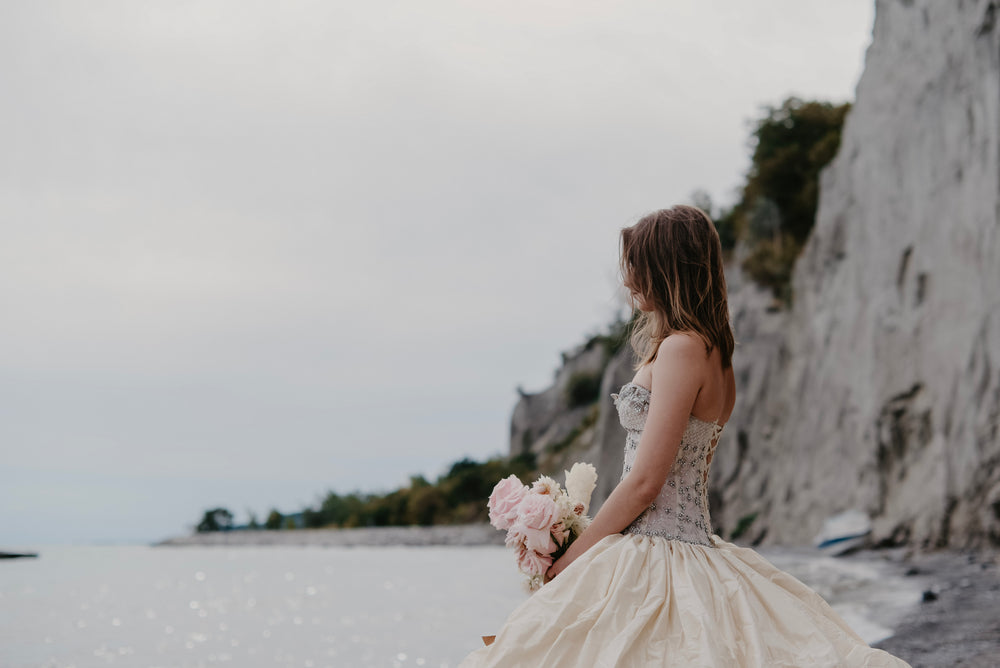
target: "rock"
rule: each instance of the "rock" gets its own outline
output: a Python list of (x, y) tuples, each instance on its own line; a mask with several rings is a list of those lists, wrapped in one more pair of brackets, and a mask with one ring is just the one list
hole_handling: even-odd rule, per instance
[(599, 473), (597, 484), (591, 501), (590, 516), (594, 515), (619, 482), (624, 462), (624, 445), (627, 435), (619, 420), (619, 416), (610, 395), (619, 391), (622, 386), (633, 378), (635, 373), (634, 364), (635, 359), (630, 347), (626, 347), (611, 359), (605, 369), (602, 377), (600, 395), (598, 403), (599, 413), (595, 429), (595, 443), (594, 454), (590, 455)]
[[(593, 516), (619, 480), (622, 463), (625, 432), (620, 425), (610, 395), (633, 377), (631, 351), (627, 348), (613, 355), (600, 338), (594, 338), (571, 353), (564, 355), (564, 365), (557, 371), (554, 384), (542, 392), (534, 394), (523, 393), (514, 410), (511, 426), (511, 455), (534, 452), (542, 470), (562, 482), (562, 472), (578, 461), (594, 464), (600, 473), (592, 498), (589, 514)], [(581, 406), (573, 406), (571, 401), (572, 385), (579, 382), (592, 383), (596, 390), (593, 396)]]
[[(1000, 582), (1000, 574), (994, 561), (997, 552), (983, 552), (979, 555), (988, 561), (971, 565), (962, 553), (949, 550), (938, 550), (905, 557), (903, 563), (919, 570), (924, 577), (919, 578), (920, 589), (927, 592), (928, 600), (910, 610), (901, 620), (893, 623), (894, 635), (876, 645), (915, 666), (949, 668), (957, 666), (973, 668), (995, 668), (1000, 651), (1000, 618), (997, 614), (1000, 597), (996, 592)], [(972, 583), (967, 588), (960, 584), (966, 580)]]
[(580, 425), (591, 409), (592, 401), (574, 407), (569, 397), (571, 384), (589, 378), (600, 378), (607, 363), (607, 349), (598, 342), (594, 341), (564, 356), (564, 364), (557, 372), (553, 385), (542, 392), (533, 394), (523, 393), (514, 410), (511, 423), (511, 455), (518, 455), (529, 451), (542, 456), (550, 449), (568, 445), (566, 441)]
[(816, 226), (794, 270), (792, 310), (776, 314), (765, 309), (763, 292), (735, 277), (730, 300), (738, 345), (734, 361), (740, 398), (718, 450), (714, 483), (722, 502), (714, 519), (729, 529), (741, 515), (758, 512), (754, 529), (767, 528), (767, 543), (805, 543), (830, 513), (860, 507), (872, 517), (876, 543), (964, 547), (1000, 540), (1000, 228), (998, 224), (1000, 168), (1000, 39), (994, 2), (939, 3), (931, 0), (877, 2), (874, 35), (853, 108), (846, 121), (839, 154), (823, 174)]

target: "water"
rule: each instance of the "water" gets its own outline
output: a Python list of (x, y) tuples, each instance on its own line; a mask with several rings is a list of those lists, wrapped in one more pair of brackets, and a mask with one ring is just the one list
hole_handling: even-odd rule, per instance
[(899, 565), (874, 558), (869, 554), (862, 557), (837, 558), (819, 555), (816, 551), (808, 548), (764, 548), (759, 552), (777, 567), (791, 574), (807, 584), (823, 597), (840, 616), (870, 645), (891, 636), (893, 628), (921, 601), (923, 589), (920, 582), (901, 576)]
[[(494, 633), (509, 613), (525, 596), (509, 550), (499, 547), (352, 548), (230, 547), (46, 547), (38, 560), (0, 561), (0, 666), (7, 668), (82, 668), (96, 666), (158, 667), (259, 666), (333, 667), (340, 668), (403, 666), (453, 667), (481, 642), (479, 636)], [(766, 557), (816, 587), (869, 642), (885, 636), (894, 614), (920, 596), (906, 581), (892, 577), (878, 563), (817, 559), (812, 553), (768, 552)]]

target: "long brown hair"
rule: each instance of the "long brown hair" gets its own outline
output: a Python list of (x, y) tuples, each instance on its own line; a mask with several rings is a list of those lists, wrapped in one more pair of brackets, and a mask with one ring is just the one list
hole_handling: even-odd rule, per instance
[(647, 310), (639, 315), (633, 327), (631, 342), (639, 360), (637, 368), (654, 361), (660, 343), (673, 332), (688, 331), (698, 334), (705, 342), (707, 354), (716, 346), (720, 350), (723, 368), (731, 367), (734, 340), (730, 324), (720, 239), (714, 224), (705, 212), (693, 206), (679, 205), (646, 215), (634, 225), (621, 230), (621, 270), (627, 288), (641, 297)]

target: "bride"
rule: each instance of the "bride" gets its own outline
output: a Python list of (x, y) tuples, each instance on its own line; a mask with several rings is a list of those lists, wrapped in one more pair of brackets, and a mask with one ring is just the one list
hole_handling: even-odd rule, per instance
[(621, 232), (621, 270), (634, 307), (642, 311), (631, 340), (639, 361), (634, 379), (612, 396), (627, 434), (621, 480), (586, 530), (548, 570), (547, 584), (513, 611), (491, 645), (470, 654), (459, 667), (644, 667), (648, 666), (777, 667), (900, 667), (908, 664), (880, 650), (870, 648), (817, 594), (749, 549), (737, 547), (712, 534), (707, 501), (708, 472), (714, 449), (736, 401), (732, 359), (734, 342), (730, 324), (719, 237), (710, 218), (696, 207), (677, 206), (650, 214)]

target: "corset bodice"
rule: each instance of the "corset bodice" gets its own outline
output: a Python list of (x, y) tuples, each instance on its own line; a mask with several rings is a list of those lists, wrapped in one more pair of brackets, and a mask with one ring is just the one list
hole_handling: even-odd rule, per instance
[[(713, 546), (707, 496), (707, 482), (710, 457), (722, 428), (717, 422), (708, 422), (690, 415), (677, 454), (662, 488), (653, 503), (625, 529), (625, 533), (652, 535), (691, 543)], [(629, 474), (633, 466), (639, 441), (647, 418), (651, 393), (648, 389), (634, 383), (628, 383), (616, 394), (612, 394), (622, 426), (627, 430), (622, 478)]]

